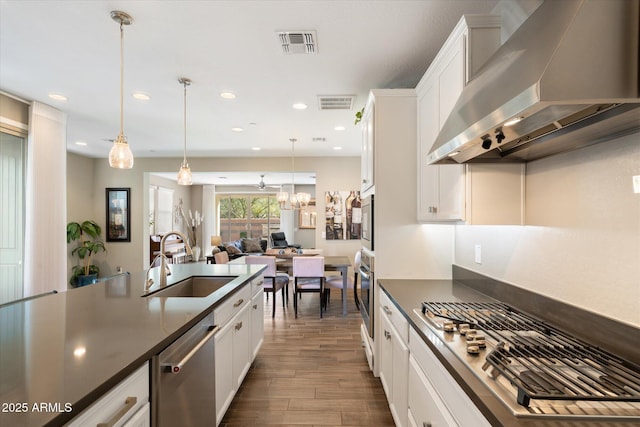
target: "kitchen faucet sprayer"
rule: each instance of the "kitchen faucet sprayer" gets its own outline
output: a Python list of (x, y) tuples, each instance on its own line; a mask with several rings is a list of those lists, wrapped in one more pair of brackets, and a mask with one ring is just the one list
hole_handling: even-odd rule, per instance
[(187, 239), (182, 232), (173, 230), (167, 233), (162, 237), (160, 244), (160, 253), (154, 258), (146, 272), (145, 291), (148, 291), (154, 282), (149, 276), (150, 272), (159, 257), (161, 261), (160, 266), (160, 288), (166, 287), (167, 277), (171, 274), (171, 270), (164, 252), (166, 238), (173, 235), (175, 235), (181, 238), (185, 245), (186, 255), (193, 257), (193, 252), (189, 244)]

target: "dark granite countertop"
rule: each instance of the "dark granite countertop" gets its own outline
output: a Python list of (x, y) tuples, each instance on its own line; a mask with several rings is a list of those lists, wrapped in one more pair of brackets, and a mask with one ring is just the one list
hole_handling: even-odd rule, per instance
[[(68, 291), (10, 305), (0, 308), (0, 426), (29, 426), (60, 425), (69, 420), (164, 348), (212, 310), (218, 304), (260, 273), (265, 266), (237, 264), (222, 265), (195, 263), (172, 265), (167, 285), (171, 285), (192, 276), (238, 276), (222, 288), (203, 298), (181, 298), (143, 297), (145, 276), (142, 272)], [(32, 410), (33, 405), (40, 403), (52, 404), (50, 412), (37, 412)], [(25, 413), (16, 413), (14, 403), (26, 403), (28, 408)], [(70, 404), (73, 412), (65, 412), (65, 404)], [(158, 289), (155, 284), (150, 291)]]
[(483, 302), (495, 300), (459, 282), (448, 280), (411, 280), (379, 279), (381, 288), (399, 308), (410, 324), (419, 334), (455, 380), (493, 426), (516, 427), (605, 427), (640, 425), (640, 421), (616, 422), (576, 420), (578, 421), (523, 418), (516, 417), (492, 393), (458, 357), (443, 344), (438, 336), (432, 333), (419, 316), (412, 310), (420, 308), (420, 301), (438, 301)]

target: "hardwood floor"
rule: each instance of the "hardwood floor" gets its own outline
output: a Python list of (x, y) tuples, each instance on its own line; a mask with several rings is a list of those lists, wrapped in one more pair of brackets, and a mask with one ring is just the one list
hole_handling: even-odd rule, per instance
[(271, 300), (265, 302), (265, 333), (264, 342), (254, 363), (221, 423), (222, 427), (255, 426), (372, 426), (381, 427), (394, 425), (380, 380), (374, 377), (369, 369), (360, 340), (360, 315), (355, 306), (351, 292), (347, 317), (342, 317), (340, 291), (333, 290), (329, 307), (322, 320), (319, 316), (319, 298), (317, 294), (304, 294), (300, 303), (298, 319), (294, 317), (293, 302), (291, 297), (288, 307), (283, 310), (279, 294), (277, 298), (276, 317), (271, 319)]

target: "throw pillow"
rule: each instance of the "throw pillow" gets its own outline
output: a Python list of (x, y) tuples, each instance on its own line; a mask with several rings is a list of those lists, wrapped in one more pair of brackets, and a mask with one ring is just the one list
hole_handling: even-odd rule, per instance
[(226, 247), (225, 245), (226, 252), (230, 255), (235, 255), (243, 253), (239, 250), (239, 249), (232, 245), (227, 245)]
[(259, 239), (255, 239), (243, 238), (242, 241), (243, 251), (246, 253), (262, 253), (263, 251)]

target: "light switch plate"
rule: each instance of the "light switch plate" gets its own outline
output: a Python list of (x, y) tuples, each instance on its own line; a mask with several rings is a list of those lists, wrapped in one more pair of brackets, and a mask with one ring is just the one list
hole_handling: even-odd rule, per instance
[(475, 263), (480, 264), (482, 263), (482, 250), (481, 245), (477, 244), (475, 246)]

